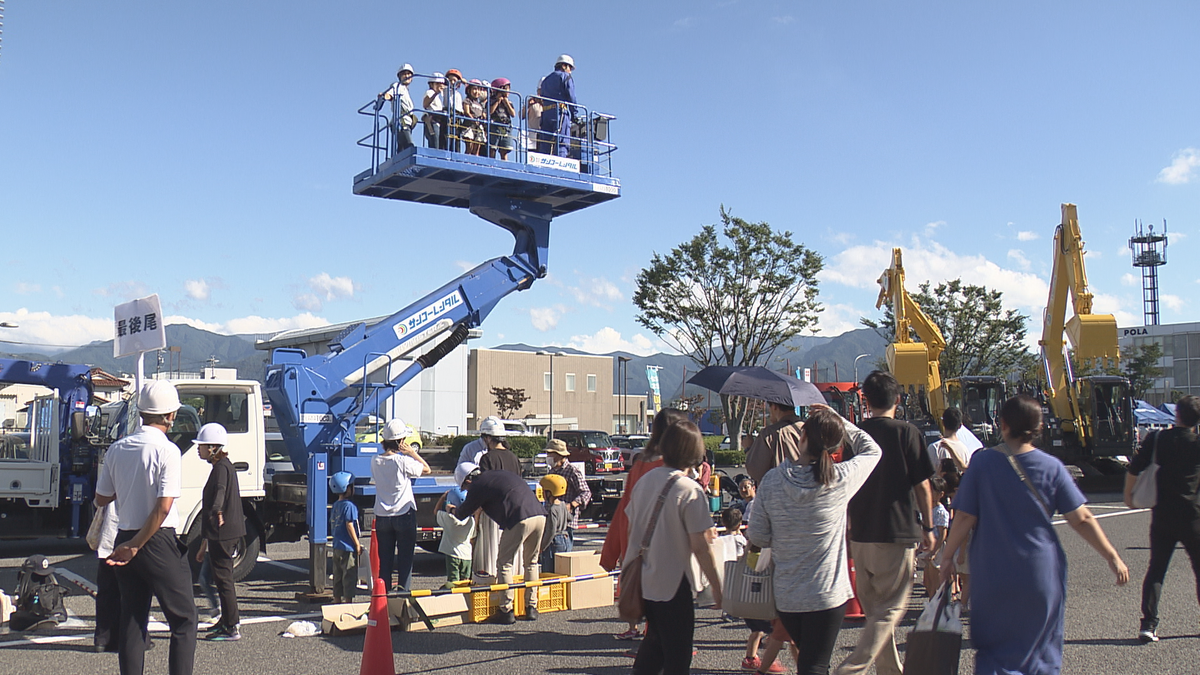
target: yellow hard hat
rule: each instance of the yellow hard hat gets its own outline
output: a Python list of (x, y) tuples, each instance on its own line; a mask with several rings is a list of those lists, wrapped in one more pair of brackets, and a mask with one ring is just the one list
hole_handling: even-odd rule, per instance
[(556, 474), (547, 474), (541, 478), (540, 485), (544, 491), (555, 497), (561, 497), (565, 495), (567, 484), (566, 479), (560, 475)]

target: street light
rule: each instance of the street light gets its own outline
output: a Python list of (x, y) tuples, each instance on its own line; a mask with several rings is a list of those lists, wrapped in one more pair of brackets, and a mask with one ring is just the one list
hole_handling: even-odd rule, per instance
[(855, 384), (860, 382), (858, 375), (858, 361), (862, 358), (870, 355), (865, 353), (857, 356), (854, 360)]
[(553, 439), (553, 412), (554, 392), (553, 362), (554, 356), (567, 356), (566, 352), (560, 352), (539, 351), (535, 354), (549, 357), (550, 369), (550, 378), (549, 417), (549, 422), (547, 434), (547, 440)]
[(628, 433), (626, 429), (627, 413), (627, 386), (628, 362), (632, 360), (631, 357), (618, 356), (618, 377), (621, 378), (618, 383), (621, 394), (618, 409), (620, 416), (620, 422), (619, 429), (621, 433)]
[(10, 328), (12, 329), (19, 328), (19, 325), (7, 322), (0, 322), (0, 328)]

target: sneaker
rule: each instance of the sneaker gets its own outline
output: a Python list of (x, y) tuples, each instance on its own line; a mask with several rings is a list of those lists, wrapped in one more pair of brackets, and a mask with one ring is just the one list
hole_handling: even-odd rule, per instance
[(503, 610), (499, 610), (488, 619), (488, 623), (506, 625), (514, 624), (516, 620), (514, 612), (511, 610)]
[(213, 619), (214, 623), (206, 628), (205, 627), (205, 632), (209, 634), (215, 633), (224, 630), (224, 626), (219, 617)]
[(744, 658), (740, 666), (742, 670), (751, 671), (757, 671), (761, 666), (761, 659), (757, 656)]
[(615, 639), (622, 640), (631, 640), (640, 639), (644, 635), (635, 627), (613, 636)]
[(213, 641), (236, 641), (241, 639), (240, 629), (237, 625), (232, 627), (225, 627), (218, 631), (213, 632), (208, 635), (206, 639)]
[(785, 673), (786, 669), (783, 665), (779, 660), (775, 660), (766, 670), (765, 672), (771, 674), (778, 674)]
[(523, 618), (527, 621), (536, 621), (538, 618), (538, 611), (536, 607), (527, 607), (526, 612)]
[(1145, 627), (1138, 632), (1138, 638), (1141, 643), (1149, 643), (1158, 642), (1159, 638), (1153, 628)]

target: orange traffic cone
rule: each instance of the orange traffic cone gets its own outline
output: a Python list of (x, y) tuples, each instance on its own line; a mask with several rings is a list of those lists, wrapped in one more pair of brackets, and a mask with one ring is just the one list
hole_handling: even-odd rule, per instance
[(372, 579), (377, 579), (381, 578), (379, 573), (380, 567), (378, 546), (375, 528), (373, 527), (371, 532), (369, 552), (369, 561)]
[(850, 619), (861, 619), (866, 618), (857, 596), (856, 581), (856, 573), (853, 559), (848, 559), (850, 582), (855, 595), (848, 601), (845, 618)]
[(360, 670), (360, 675), (395, 675), (395, 665), (391, 637), (389, 612), (385, 588), (382, 579), (376, 578), (373, 581), (373, 592), (371, 599)]

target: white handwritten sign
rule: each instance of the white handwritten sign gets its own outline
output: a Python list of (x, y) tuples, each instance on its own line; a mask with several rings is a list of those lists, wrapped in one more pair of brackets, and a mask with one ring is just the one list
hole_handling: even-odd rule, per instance
[(159, 297), (156, 294), (116, 306), (114, 310), (114, 359), (147, 351), (166, 348), (165, 328), (161, 312)]

